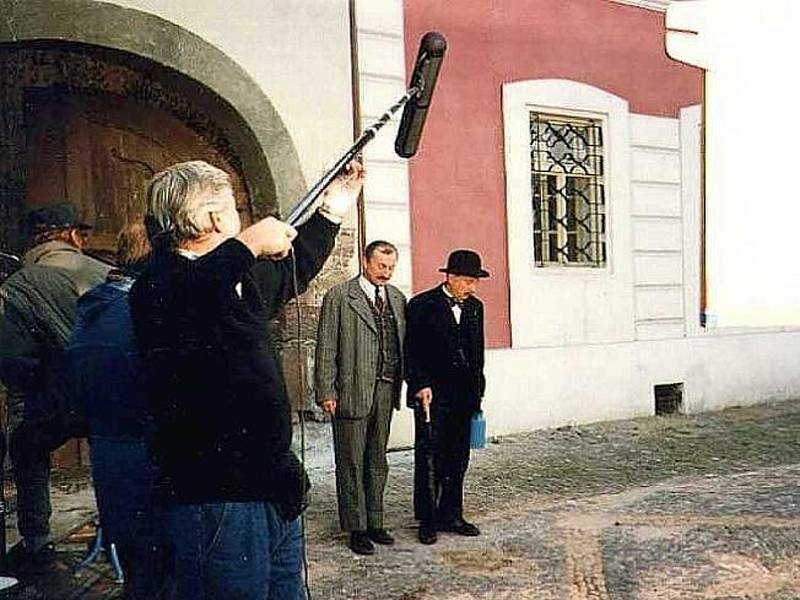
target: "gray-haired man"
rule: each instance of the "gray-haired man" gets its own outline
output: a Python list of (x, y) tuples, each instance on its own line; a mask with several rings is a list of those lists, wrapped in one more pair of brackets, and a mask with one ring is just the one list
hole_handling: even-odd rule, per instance
[[(225, 173), (201, 161), (177, 164), (153, 176), (148, 192), (148, 222), (154, 250), (150, 263), (131, 290), (131, 309), (137, 341), (143, 356), (155, 428), (152, 452), (161, 474), (157, 492), (166, 504), (169, 534), (175, 546), (177, 598), (196, 600), (206, 598), (302, 598), (302, 542), (298, 517), (303, 510), (308, 482), (302, 467), (290, 449), (291, 431), (290, 409), (279, 367), (268, 333), (268, 322), (285, 302), (302, 291), (323, 265), (332, 248), (340, 219), (358, 195), (362, 184), (363, 169), (356, 162), (329, 186), (321, 208), (296, 230), (270, 216), (242, 231), (229, 179)], [(299, 290), (294, 288), (292, 258), (286, 258), (294, 240), (293, 253)]]
[(341, 528), (350, 533), (349, 547), (357, 554), (374, 554), (373, 542), (388, 545), (395, 542), (383, 524), (383, 494), (388, 472), (386, 449), (393, 409), (399, 409), (402, 378), (402, 343), (405, 333), (405, 297), (400, 290), (389, 284), (397, 261), (397, 247), (385, 241), (375, 241), (368, 245), (362, 258), (362, 275), (330, 289), (324, 297), (318, 331), (316, 358), (316, 392), (318, 404), (333, 417), (333, 429), (338, 506)]

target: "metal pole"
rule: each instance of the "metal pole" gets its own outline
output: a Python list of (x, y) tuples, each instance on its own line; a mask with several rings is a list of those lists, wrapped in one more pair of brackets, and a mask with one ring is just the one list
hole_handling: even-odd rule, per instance
[(390, 120), (395, 113), (420, 92), (420, 86), (413, 86), (373, 124), (367, 128), (350, 148), (334, 165), (306, 194), (295, 206), (286, 218), (286, 222), (292, 225), (298, 225), (325, 189), (354, 158), (358, 155), (368, 142), (372, 140), (380, 129)]

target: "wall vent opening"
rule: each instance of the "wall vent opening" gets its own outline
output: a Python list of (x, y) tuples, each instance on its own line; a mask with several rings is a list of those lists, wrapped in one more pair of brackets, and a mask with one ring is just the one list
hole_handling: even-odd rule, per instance
[(654, 386), (655, 409), (655, 414), (658, 416), (684, 414), (683, 399), (683, 388), (684, 384), (682, 383), (676, 383), (657, 385)]

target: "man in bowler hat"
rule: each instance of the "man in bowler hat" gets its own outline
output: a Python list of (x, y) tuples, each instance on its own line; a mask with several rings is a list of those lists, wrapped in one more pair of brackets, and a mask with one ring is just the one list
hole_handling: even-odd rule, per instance
[(87, 231), (92, 228), (80, 220), (75, 206), (68, 202), (57, 202), (31, 210), (26, 216), (23, 225), (29, 238), (30, 248), (22, 258), (22, 268), (9, 277), (0, 287), (0, 377), (8, 391), (8, 429), (11, 433), (10, 446), (14, 477), (17, 488), (18, 528), (23, 540), (11, 549), (8, 558), (14, 567), (24, 568), (48, 562), (55, 555), (49, 540), (51, 507), (49, 496), (50, 452), (74, 435), (72, 418), (62, 413), (67, 407), (56, 405), (60, 384), (60, 356), (69, 338), (74, 322), (78, 297), (105, 279), (111, 267), (83, 254)]
[[(480, 408), (485, 388), (483, 305), (475, 296), (479, 280), (490, 275), (482, 268), (480, 256), (475, 251), (460, 249), (450, 254), (445, 268), (439, 270), (445, 274), (445, 282), (412, 298), (408, 305), (406, 317), (406, 335), (404, 347), (408, 393), (408, 404), (415, 412), (415, 473), (414, 498), (415, 516), (420, 521), (419, 538), (424, 545), (437, 542), (437, 531), (453, 532), (465, 536), (476, 536), (480, 533), (477, 527), (463, 518), (463, 484), (470, 457), (470, 425), (472, 414)], [(429, 452), (433, 452), (433, 460), (427, 460)]]

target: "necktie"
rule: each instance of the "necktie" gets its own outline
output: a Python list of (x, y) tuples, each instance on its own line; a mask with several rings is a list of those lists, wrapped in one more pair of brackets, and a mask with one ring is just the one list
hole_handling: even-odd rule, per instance
[(454, 297), (450, 296), (446, 296), (446, 298), (450, 307), (458, 306), (460, 307), (462, 306), (462, 302), (457, 301)]
[(375, 286), (375, 294), (374, 305), (376, 309), (379, 313), (383, 312), (384, 306), (384, 301), (381, 295), (379, 286)]

